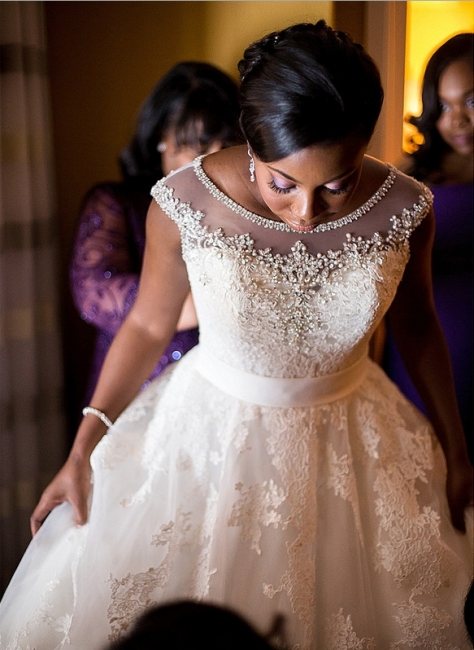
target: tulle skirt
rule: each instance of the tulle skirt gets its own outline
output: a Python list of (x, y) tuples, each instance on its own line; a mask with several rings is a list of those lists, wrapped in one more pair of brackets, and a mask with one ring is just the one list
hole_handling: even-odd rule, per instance
[(251, 390), (247, 401), (232, 392), (218, 371), (215, 382), (202, 368), (202, 350), (197, 346), (141, 393), (99, 443), (92, 456), (93, 480), (88, 524), (75, 528), (70, 505), (65, 503), (53, 511), (31, 543), (0, 605), (0, 649), (100, 650), (122, 635), (139, 615), (152, 605), (186, 597), (227, 605), (265, 632), (278, 612), (284, 615), (288, 647), (297, 650), (388, 649), (470, 649), (463, 617), (464, 600), (472, 578), (472, 507), (468, 513), (468, 532), (463, 535), (451, 526), (445, 492), (445, 459), (426, 419), (406, 400), (378, 366), (367, 360), (350, 389), (307, 405), (279, 407), (259, 404)]

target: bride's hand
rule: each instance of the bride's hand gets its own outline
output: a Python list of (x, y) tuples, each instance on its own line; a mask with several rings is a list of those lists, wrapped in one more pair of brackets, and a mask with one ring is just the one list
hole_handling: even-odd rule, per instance
[(67, 501), (72, 505), (74, 513), (74, 522), (79, 526), (84, 524), (87, 520), (87, 502), (90, 490), (91, 470), (89, 459), (74, 455), (70, 455), (61, 469), (44, 491), (30, 518), (30, 526), (33, 537), (37, 532), (44, 520), (53, 509), (60, 504)]

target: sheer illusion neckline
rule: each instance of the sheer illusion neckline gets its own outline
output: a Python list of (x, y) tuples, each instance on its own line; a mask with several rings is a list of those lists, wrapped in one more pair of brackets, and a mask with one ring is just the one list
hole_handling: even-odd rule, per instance
[[(209, 177), (204, 170), (202, 166), (202, 161), (205, 156), (203, 155), (196, 158), (192, 164), (196, 175), (199, 180), (206, 188), (212, 196), (224, 204), (234, 212), (242, 216), (246, 219), (262, 227), (291, 233), (300, 232), (292, 228), (283, 222), (271, 220), (248, 210), (232, 199), (218, 188)], [(310, 235), (314, 233), (324, 232), (342, 227), (358, 219), (372, 209), (376, 204), (380, 202), (394, 184), (396, 177), (396, 168), (387, 162), (387, 167), (389, 172), (385, 180), (375, 193), (365, 202), (354, 211), (338, 219), (317, 225), (312, 231), (305, 233)]]

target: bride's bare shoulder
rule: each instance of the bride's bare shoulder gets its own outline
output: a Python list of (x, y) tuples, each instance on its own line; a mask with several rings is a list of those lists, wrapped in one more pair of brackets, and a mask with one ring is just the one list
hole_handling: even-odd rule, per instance
[(242, 172), (245, 165), (245, 156), (249, 161), (245, 145), (236, 145), (205, 156), (202, 162), (202, 166), (207, 176), (217, 185), (222, 189), (235, 181), (235, 177), (242, 177)]

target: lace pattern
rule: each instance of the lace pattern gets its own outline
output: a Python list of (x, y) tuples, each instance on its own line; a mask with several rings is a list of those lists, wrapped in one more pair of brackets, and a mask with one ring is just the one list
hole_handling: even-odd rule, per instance
[[(277, 252), (255, 244), (260, 226), (244, 219), (248, 232), (239, 232), (223, 217), (221, 229), (209, 227), (208, 210), (228, 210), (214, 197), (203, 212), (163, 180), (153, 189), (156, 200), (178, 225), (200, 321), (203, 343), (141, 393), (117, 420), (93, 452), (94, 492), (89, 526), (83, 532), (86, 543), (77, 557), (52, 524), (51, 534), (64, 565), (52, 584), (32, 580), (28, 599), (41, 614), (48, 601), (48, 617), (26, 618), (0, 646), (32, 648), (35, 628), (55, 640), (49, 645), (75, 650), (102, 645), (121, 636), (138, 614), (152, 604), (185, 597), (221, 602), (241, 613), (264, 632), (278, 611), (284, 614), (290, 650), (468, 650), (459, 603), (472, 577), (472, 551), (469, 537), (456, 534), (449, 521), (445, 492), (445, 467), (441, 450), (427, 421), (409, 404), (377, 365), (368, 361), (365, 378), (345, 396), (320, 405), (283, 408), (258, 405), (235, 398), (198, 373), (196, 358), (204, 350), (233, 367), (269, 377), (315, 377), (347, 368), (359, 358), (373, 330), (391, 302), (408, 259), (410, 236), (429, 210), (430, 194), (424, 191), (414, 204), (379, 222), (389, 224), (366, 236), (347, 231), (358, 221), (340, 228), (342, 243), (318, 254), (309, 243), (279, 232), (288, 247)], [(37, 547), (33, 544), (33, 566), (43, 566)], [(27, 605), (13, 598), (13, 615)], [(335, 232), (317, 234), (329, 239)]]
[[(409, 256), (409, 237), (427, 213), (431, 204), (429, 190), (423, 193), (416, 204), (391, 218), (391, 228), (386, 234), (376, 233), (369, 239), (347, 233), (342, 248), (312, 255), (302, 241), (296, 242), (287, 255), (273, 253), (271, 249), (257, 249), (250, 234), (226, 235), (223, 229), (211, 230), (202, 223), (205, 214), (174, 197), (174, 192), (163, 179), (153, 188), (153, 195), (162, 208), (179, 226), (182, 236), (183, 256), (186, 261), (195, 301), (207, 305), (207, 311), (199, 314), (203, 339), (216, 356), (230, 365), (261, 375), (286, 377), (313, 376), (335, 372), (356, 361), (392, 300)], [(213, 279), (217, 273), (223, 282), (217, 286)], [(212, 339), (205, 338), (208, 331), (212, 333)]]
[[(126, 183), (104, 183), (94, 187), (86, 196), (79, 215), (70, 271), (71, 289), (75, 304), (82, 319), (97, 329), (93, 360), (87, 390), (83, 400), (87, 403), (95, 387), (103, 362), (115, 335), (133, 306), (137, 296), (145, 242), (145, 219), (150, 200), (148, 192), (129, 189)], [(150, 378), (157, 376), (169, 365), (178, 360), (199, 341), (197, 328), (176, 333)]]

